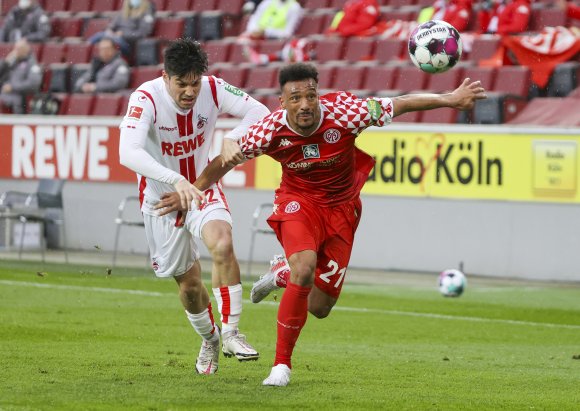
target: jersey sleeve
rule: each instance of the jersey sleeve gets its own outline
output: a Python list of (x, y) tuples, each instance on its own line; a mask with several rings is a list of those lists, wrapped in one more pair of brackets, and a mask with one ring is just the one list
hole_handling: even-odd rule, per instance
[(149, 93), (143, 90), (137, 90), (131, 94), (128, 105), (127, 111), (119, 127), (122, 129), (127, 128), (144, 130), (148, 131), (150, 127), (156, 120), (156, 109), (155, 104)]
[(335, 121), (344, 127), (351, 130), (354, 134), (358, 134), (365, 129), (371, 126), (376, 126), (381, 127), (391, 123), (393, 116), (393, 104), (391, 98), (384, 98), (372, 97), (365, 99), (360, 99), (348, 92), (338, 92), (336, 93), (328, 94), (322, 97), (322, 104), (329, 112), (329, 117), (333, 117)]
[(223, 137), (238, 141), (248, 131), (249, 127), (263, 118), (270, 113), (267, 107), (253, 98), (243, 91), (233, 86), (221, 79), (217, 78), (215, 80), (219, 109), (220, 113), (227, 113), (233, 116), (241, 119), (240, 123), (232, 130)]
[(250, 127), (248, 131), (240, 140), (240, 148), (242, 153), (246, 159), (252, 159), (266, 152), (277, 130), (283, 125), (281, 121), (284, 114), (284, 110), (279, 110), (265, 117)]

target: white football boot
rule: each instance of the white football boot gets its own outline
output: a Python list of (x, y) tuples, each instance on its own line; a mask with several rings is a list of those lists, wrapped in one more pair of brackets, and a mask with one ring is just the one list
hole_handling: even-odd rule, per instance
[(278, 364), (272, 368), (270, 375), (263, 381), (262, 385), (267, 386), (287, 386), (290, 381), (291, 369), (287, 365), (283, 364)]
[(212, 341), (203, 340), (200, 351), (196, 360), (196, 372), (199, 374), (203, 374), (208, 375), (216, 373), (218, 369), (219, 357), (220, 336), (220, 332), (219, 327), (216, 327), (217, 337)]
[(275, 255), (273, 260), (270, 261), (270, 269), (268, 273), (260, 277), (260, 279), (253, 284), (250, 295), (250, 300), (254, 303), (259, 303), (272, 292), (280, 288), (276, 283), (277, 275), (283, 271), (289, 269), (288, 260), (282, 255)]
[(256, 360), (259, 358), (259, 354), (246, 340), (246, 335), (240, 334), (237, 330), (223, 336), (222, 351), (225, 357), (230, 357), (235, 356), (240, 361), (245, 361)]

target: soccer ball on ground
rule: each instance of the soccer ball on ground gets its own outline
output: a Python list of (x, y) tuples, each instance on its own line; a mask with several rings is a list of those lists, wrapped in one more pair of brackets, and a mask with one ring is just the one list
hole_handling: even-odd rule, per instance
[(454, 269), (448, 269), (441, 272), (439, 276), (438, 283), (439, 290), (442, 295), (446, 297), (457, 297), (461, 295), (465, 290), (467, 281), (465, 276), (460, 270)]
[(416, 27), (411, 34), (408, 45), (408, 49), (410, 57), (415, 66), (425, 72), (433, 74), (445, 72), (455, 66), (460, 59), (462, 54), (462, 42), (459, 32), (451, 25), (443, 21), (435, 20), (430, 20)]

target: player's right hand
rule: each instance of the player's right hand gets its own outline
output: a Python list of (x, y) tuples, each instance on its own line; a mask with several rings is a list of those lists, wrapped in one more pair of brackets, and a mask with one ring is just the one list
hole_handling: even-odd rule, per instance
[(194, 204), (195, 208), (199, 208), (205, 198), (204, 193), (199, 190), (192, 184), (184, 178), (177, 182), (174, 186), (176, 191), (180, 198), (180, 204), (182, 209), (190, 211), (192, 210), (192, 204)]
[(240, 164), (244, 161), (244, 157), (241, 151), (239, 144), (235, 141), (224, 137), (223, 141), (221, 153), (222, 161), (222, 167), (228, 166), (229, 167), (233, 167)]

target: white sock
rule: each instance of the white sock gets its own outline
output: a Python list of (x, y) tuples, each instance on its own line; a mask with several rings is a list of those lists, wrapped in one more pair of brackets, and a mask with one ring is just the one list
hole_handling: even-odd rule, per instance
[(225, 335), (237, 331), (242, 309), (242, 284), (236, 284), (236, 285), (217, 288), (212, 289), (216, 300), (218, 304), (218, 310), (221, 316), (222, 330), (222, 334)]
[(204, 340), (209, 341), (214, 341), (217, 337), (219, 340), (219, 332), (217, 332), (217, 328), (214, 323), (212, 314), (211, 313), (211, 302), (208, 307), (208, 308), (197, 314), (193, 314), (185, 310), (186, 314), (191, 324), (195, 330)]

